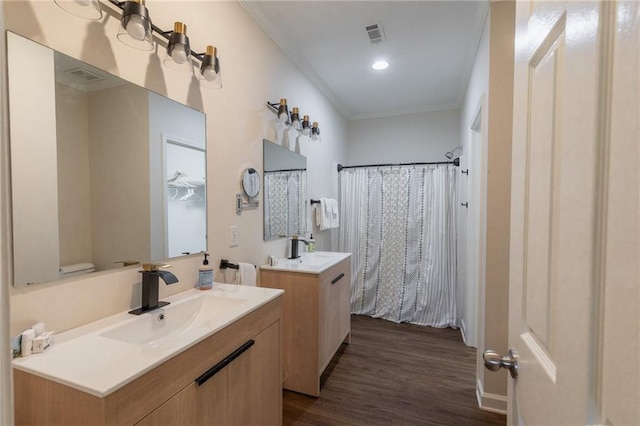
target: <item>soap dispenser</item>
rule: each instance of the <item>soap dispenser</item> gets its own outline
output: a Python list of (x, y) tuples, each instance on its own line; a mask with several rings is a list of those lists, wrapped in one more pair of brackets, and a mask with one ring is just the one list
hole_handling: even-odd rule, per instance
[(203, 252), (204, 258), (202, 266), (199, 270), (198, 287), (201, 290), (210, 290), (213, 285), (213, 269), (209, 266), (209, 262), (207, 258), (209, 254), (205, 252), (204, 254)]
[(314, 252), (315, 250), (315, 241), (312, 234), (310, 234), (310, 237), (308, 241), (308, 252)]

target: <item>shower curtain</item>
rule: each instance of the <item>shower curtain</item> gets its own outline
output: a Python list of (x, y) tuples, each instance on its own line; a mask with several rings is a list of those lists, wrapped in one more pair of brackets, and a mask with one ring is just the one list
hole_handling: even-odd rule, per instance
[(306, 170), (286, 170), (282, 171), (264, 171), (264, 213), (265, 217), (264, 238), (268, 240), (285, 236), (304, 234), (306, 230), (306, 191)]
[(397, 322), (406, 322), (437, 327), (457, 327), (456, 298), (456, 235), (455, 212), (457, 201), (455, 166), (451, 165), (425, 166), (403, 166), (344, 169), (340, 173), (340, 211), (342, 224), (339, 234), (339, 251), (352, 253), (351, 264), (351, 312)]

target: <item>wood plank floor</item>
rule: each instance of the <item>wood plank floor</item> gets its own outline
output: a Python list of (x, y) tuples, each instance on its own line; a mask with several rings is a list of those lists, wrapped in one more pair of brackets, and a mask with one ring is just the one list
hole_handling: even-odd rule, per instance
[(397, 324), (384, 320), (352, 315), (352, 333), (351, 344), (342, 346), (323, 375), (320, 398), (316, 398), (284, 390), (283, 407), (283, 425), (503, 425), (507, 422), (505, 416), (478, 410), (475, 392), (475, 349), (466, 347), (462, 341), (459, 330), (430, 328), (407, 324)]

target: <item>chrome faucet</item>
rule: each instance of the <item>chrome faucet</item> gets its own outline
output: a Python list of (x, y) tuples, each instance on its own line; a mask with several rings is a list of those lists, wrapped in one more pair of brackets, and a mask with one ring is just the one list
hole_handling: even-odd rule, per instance
[(295, 259), (299, 258), (298, 251), (298, 242), (302, 242), (306, 245), (308, 246), (309, 242), (303, 239), (301, 239), (297, 236), (292, 236), (291, 241), (291, 255), (290, 259)]
[(158, 300), (159, 288), (159, 283), (158, 278), (160, 278), (168, 285), (170, 285), (178, 282), (177, 278), (173, 273), (159, 269), (169, 267), (169, 265), (143, 264), (143, 270), (139, 271), (142, 275), (142, 306), (129, 312), (130, 314), (139, 315), (156, 309), (169, 304), (169, 302), (160, 301)]

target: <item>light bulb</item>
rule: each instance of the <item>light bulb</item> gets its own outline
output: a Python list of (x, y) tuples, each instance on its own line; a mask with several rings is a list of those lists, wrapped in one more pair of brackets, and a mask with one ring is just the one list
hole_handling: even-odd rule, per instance
[(285, 122), (287, 120), (288, 116), (286, 112), (282, 112), (284, 113), (280, 113), (278, 117), (281, 121)]
[(143, 20), (141, 16), (137, 15), (134, 15), (129, 18), (126, 28), (127, 33), (134, 39), (140, 41), (145, 40), (146, 32)]
[(214, 69), (214, 67), (208, 67), (204, 70), (203, 75), (204, 79), (208, 81), (213, 82), (216, 80), (217, 75)]
[(187, 53), (184, 47), (184, 45), (180, 44), (176, 44), (173, 48), (171, 52), (171, 56), (174, 61), (179, 64), (182, 64), (186, 62), (187, 58)]
[(371, 65), (374, 70), (383, 70), (389, 67), (389, 63), (388, 62), (383, 60), (380, 60)]

